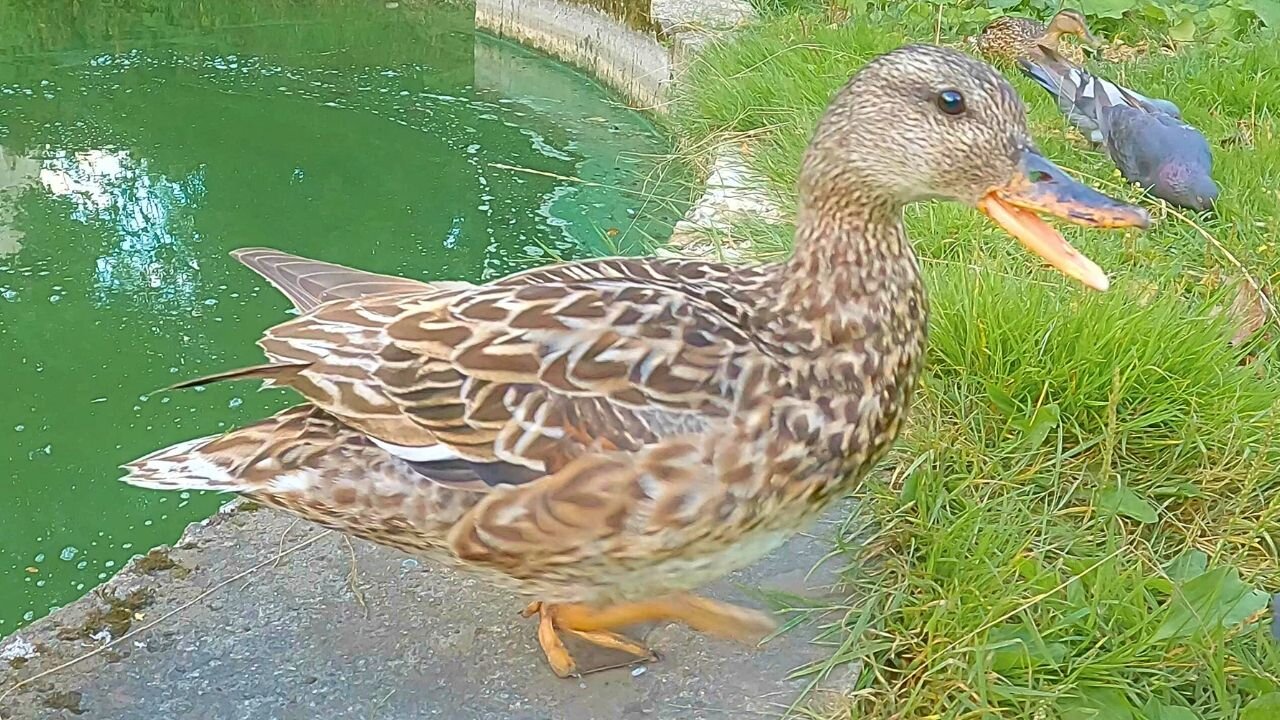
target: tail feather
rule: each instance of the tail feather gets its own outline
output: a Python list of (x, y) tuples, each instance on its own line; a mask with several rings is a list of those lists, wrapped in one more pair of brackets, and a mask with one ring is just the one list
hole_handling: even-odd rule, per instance
[(467, 284), (458, 282), (431, 283), (363, 271), (332, 263), (314, 260), (267, 248), (246, 248), (233, 251), (232, 256), (265, 279), (285, 295), (299, 311), (306, 312), (332, 300), (349, 299), (370, 295), (393, 293), (428, 292), (437, 289), (447, 289)]
[(308, 367), (311, 363), (281, 364), (276, 362), (232, 370), (183, 381), (165, 388), (165, 390), (175, 390), (193, 388), (223, 381), (254, 379), (265, 379), (270, 386), (276, 384), (287, 385), (289, 380)]
[(201, 449), (221, 436), (207, 436), (169, 446), (122, 466), (128, 473), (119, 480), (127, 484), (142, 488), (167, 491), (180, 490), (206, 490), (222, 492), (232, 492), (241, 490), (240, 484), (230, 468), (210, 460), (201, 453)]
[(221, 434), (184, 441), (156, 451), (122, 466), (128, 472), (120, 481), (134, 486), (159, 490), (206, 490), (252, 494), (271, 487), (273, 482), (307, 469), (330, 450), (352, 440), (352, 433), (314, 406), (303, 405), (291, 408), (256, 423)]
[(1062, 73), (1056, 73), (1049, 67), (1025, 58), (1019, 58), (1018, 63), (1019, 67), (1023, 74), (1038, 84), (1056, 100), (1060, 96), (1062, 85)]

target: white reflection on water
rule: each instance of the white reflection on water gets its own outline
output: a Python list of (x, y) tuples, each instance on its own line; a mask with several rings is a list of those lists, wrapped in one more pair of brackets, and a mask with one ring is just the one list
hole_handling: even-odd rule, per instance
[(4, 146), (0, 146), (0, 257), (17, 253), (21, 248), (25, 233), (15, 225), (18, 213), (18, 200), (23, 190), (33, 185), (37, 177), (40, 165), (37, 160), (8, 151)]
[(198, 240), (188, 208), (193, 207), (205, 193), (203, 168), (178, 182), (150, 169), (147, 159), (133, 157), (127, 150), (97, 149), (81, 152), (49, 151), (42, 163), (38, 179), (50, 194), (72, 201), (71, 217), (80, 223), (109, 225), (116, 237), (112, 248), (96, 260), (93, 300), (102, 305), (124, 297), (151, 310), (168, 314), (195, 304), (199, 266), (192, 244)]

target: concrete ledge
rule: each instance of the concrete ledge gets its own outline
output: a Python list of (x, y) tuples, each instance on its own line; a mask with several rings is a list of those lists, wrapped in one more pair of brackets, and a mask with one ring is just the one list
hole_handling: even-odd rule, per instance
[[(138, 557), (95, 592), (0, 642), (0, 718), (7, 720), (265, 720), (283, 718), (441, 718), (447, 720), (677, 720), (781, 716), (807, 685), (787, 678), (794, 668), (821, 661), (832, 650), (809, 643), (813, 628), (795, 629), (754, 650), (701, 636), (676, 626), (650, 627), (643, 637), (663, 657), (653, 665), (635, 666), (591, 648), (576, 655), (586, 667), (622, 661), (620, 668), (574, 680), (558, 680), (545, 664), (535, 640), (535, 625), (519, 617), (520, 599), (498, 593), (477, 580), (362, 541), (351, 541), (279, 513), (236, 502), (206, 521), (192, 525), (177, 544)], [(754, 605), (735, 585), (844, 601), (828, 589), (839, 580), (829, 569), (808, 572), (830, 552), (829, 523), (810, 536), (799, 535), (769, 558), (709, 589), (711, 595)], [(850, 686), (848, 668), (830, 678), (832, 690)], [(830, 514), (831, 524), (844, 519), (848, 506)]]

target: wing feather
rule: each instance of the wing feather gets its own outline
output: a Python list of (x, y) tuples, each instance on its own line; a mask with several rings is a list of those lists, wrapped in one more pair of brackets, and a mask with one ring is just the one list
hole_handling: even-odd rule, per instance
[[(723, 417), (729, 412), (729, 389), (721, 385), (729, 365), (756, 351), (747, 332), (711, 305), (670, 290), (611, 282), (597, 284), (482, 287), (395, 298), (385, 296), (329, 303), (304, 316), (272, 328), (262, 340), (268, 355), (306, 364), (292, 385), (312, 402), (379, 439), (409, 445), (443, 443), (456, 447), (461, 457), (478, 461), (499, 460), (545, 471), (560, 466), (598, 442), (628, 449), (661, 437), (666, 429), (691, 426), (688, 422), (663, 421), (663, 414)], [(417, 442), (402, 442), (417, 433)]]
[[(688, 261), (607, 260), (537, 269), (484, 286), (395, 283), (321, 263), (256, 250), (241, 257), (285, 292), (305, 313), (267, 331), (259, 343), (271, 361), (289, 365), (278, 377), (312, 403), (219, 439), (197, 440), (142, 459), (130, 469), (137, 484), (166, 485), (193, 468), (208, 470), (219, 488), (240, 491), (329, 526), (409, 550), (445, 550), (453, 557), (537, 584), (551, 562), (570, 572), (579, 558), (596, 555), (618, 561), (678, 551), (677, 545), (717, 537), (726, 515), (743, 502), (760, 502), (761, 473), (724, 423), (746, 378), (759, 377), (767, 349), (753, 344), (751, 326), (759, 299), (772, 296), (774, 278), (766, 270)], [(693, 528), (677, 536), (658, 531), (673, 524)], [(248, 456), (266, 464), (238, 466)]]

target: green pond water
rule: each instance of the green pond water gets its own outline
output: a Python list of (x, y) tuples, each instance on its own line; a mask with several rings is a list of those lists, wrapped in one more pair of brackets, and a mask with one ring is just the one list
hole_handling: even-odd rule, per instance
[(456, 6), (391, 8), (381, 2), (167, 3), (145, 4), (6, 0), (0, 8), (0, 504), (0, 636), (76, 598), (117, 570), (134, 554), (176, 539), (186, 524), (209, 515), (227, 497), (141, 491), (117, 483), (118, 465), (165, 444), (226, 429), (288, 405), (294, 398), (241, 383), (171, 394), (150, 394), (174, 381), (261, 360), (253, 343), (262, 329), (286, 318), (287, 303), (262, 281), (226, 257), (236, 247), (264, 245), (378, 271), (425, 278), (487, 279), (551, 259), (643, 251), (665, 236), (684, 206), (670, 199), (682, 183), (656, 180), (654, 157), (667, 150), (663, 140), (641, 116), (621, 107), (590, 80), (549, 60), (473, 32), (471, 11)]

